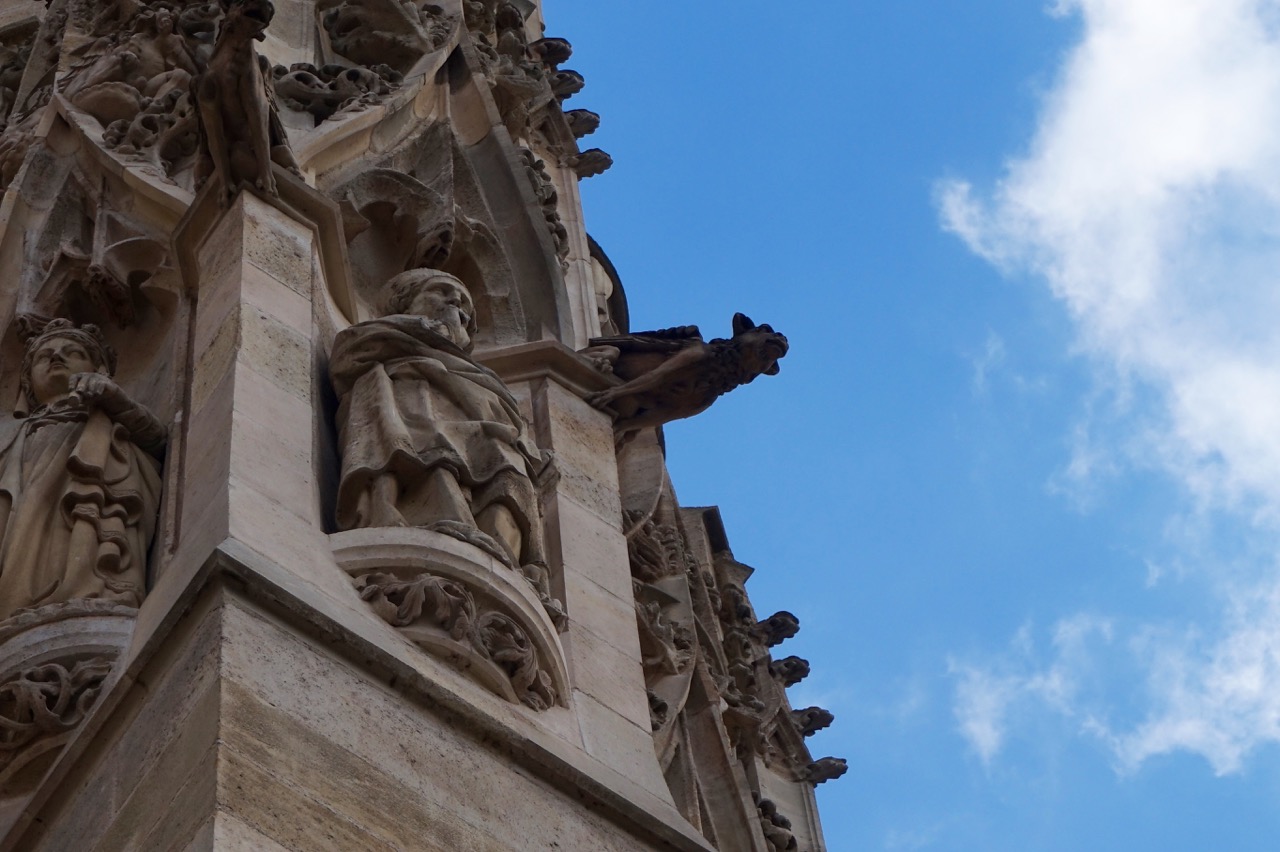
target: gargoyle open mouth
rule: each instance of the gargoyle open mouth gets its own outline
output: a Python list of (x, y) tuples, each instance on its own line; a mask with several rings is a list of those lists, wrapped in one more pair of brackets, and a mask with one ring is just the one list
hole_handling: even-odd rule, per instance
[(254, 38), (260, 40), (264, 38), (263, 33), (274, 16), (274, 5), (268, 0), (244, 0), (239, 4), (241, 17), (248, 19), (254, 22), (258, 31)]

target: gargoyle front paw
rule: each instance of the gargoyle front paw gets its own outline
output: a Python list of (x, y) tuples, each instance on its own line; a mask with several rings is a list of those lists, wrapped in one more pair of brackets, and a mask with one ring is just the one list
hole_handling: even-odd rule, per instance
[(614, 401), (615, 397), (611, 390), (606, 390), (587, 394), (584, 398), (587, 403), (596, 408), (602, 408), (610, 404)]

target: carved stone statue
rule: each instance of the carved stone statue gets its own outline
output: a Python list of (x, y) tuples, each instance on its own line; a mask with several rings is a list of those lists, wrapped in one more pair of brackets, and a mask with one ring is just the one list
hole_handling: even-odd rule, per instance
[(165, 429), (152, 414), (131, 399), (113, 380), (116, 357), (95, 326), (55, 319), (28, 340), (20, 387), (27, 416), (0, 424), (0, 620), (19, 609), (88, 598), (109, 599), (136, 607), (143, 598), (146, 560), (156, 523), (161, 487), (158, 461), (165, 444)]
[(206, 68), (193, 84), (201, 129), (200, 160), (197, 170), (198, 184), (215, 172), (222, 178), (225, 203), (229, 203), (244, 182), (271, 196), (278, 195), (271, 167), (273, 162), (296, 173), (298, 168), (277, 113), (268, 81), (270, 77), (269, 64), (254, 49), (253, 40), (263, 40), (265, 31), (274, 15), (274, 7), (270, 0), (219, 0), (225, 13)]
[(428, 527), (474, 543), (524, 572), (547, 603), (546, 566), (538, 501), (539, 486), (551, 471), (550, 458), (533, 444), (514, 397), (497, 376), (471, 359), (472, 336), (477, 330), (473, 303), (465, 286), (455, 277), (437, 270), (419, 269), (397, 275), (387, 284), (386, 316), (349, 327), (337, 335), (330, 362), (332, 381), (340, 399), (338, 419), (342, 461), (336, 517), (340, 529), (397, 526)]
[(696, 326), (684, 326), (650, 332), (592, 339), (582, 354), (597, 363), (608, 365), (624, 383), (586, 398), (595, 407), (612, 406), (616, 413), (615, 430), (624, 441), (631, 433), (703, 412), (721, 395), (762, 375), (778, 374), (778, 361), (788, 351), (788, 340), (765, 323), (758, 326), (740, 312), (733, 317), (733, 338), (705, 341)]

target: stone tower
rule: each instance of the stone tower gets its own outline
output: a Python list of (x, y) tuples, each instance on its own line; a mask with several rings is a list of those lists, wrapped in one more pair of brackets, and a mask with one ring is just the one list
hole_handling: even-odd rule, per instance
[(661, 426), (776, 368), (788, 345), (784, 335), (737, 315), (730, 337), (707, 340), (691, 325), (633, 333), (618, 273), (584, 228), (577, 183), (609, 168), (609, 155), (579, 144), (600, 118), (564, 103), (584, 86), (563, 39), (545, 37), (541, 5), (525, 0), (0, 0), (0, 614), (0, 848), (7, 850), (533, 850), (823, 850), (813, 787), (844, 772), (843, 760), (812, 757), (804, 740), (832, 720), (821, 708), (791, 709), (784, 690), (807, 674), (807, 662), (770, 652), (799, 628), (791, 613), (757, 616), (743, 586), (753, 570), (734, 559), (716, 509), (680, 507), (666, 471)]

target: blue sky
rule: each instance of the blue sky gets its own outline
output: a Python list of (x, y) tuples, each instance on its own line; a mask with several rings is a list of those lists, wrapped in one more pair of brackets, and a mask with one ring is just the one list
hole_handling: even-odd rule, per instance
[(683, 505), (720, 504), (737, 558), (757, 568), (749, 588), (758, 612), (794, 611), (803, 629), (780, 650), (810, 659), (814, 674), (791, 691), (794, 706), (818, 703), (836, 713), (836, 724), (809, 741), (816, 754), (847, 757), (850, 773), (818, 790), (831, 850), (1272, 850), (1280, 848), (1280, 341), (1280, 1), (1267, 0), (833, 0), (790, 7), (750, 0), (663, 4), (544, 0), (549, 34), (569, 38), (588, 86), (568, 104), (600, 112), (603, 126), (588, 142), (612, 153), (615, 168), (582, 184), (587, 224), (621, 272), (636, 329), (697, 322), (708, 335), (724, 336), (737, 309), (788, 334), (792, 347), (777, 377), (765, 377), (667, 431), (670, 467)]

